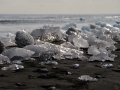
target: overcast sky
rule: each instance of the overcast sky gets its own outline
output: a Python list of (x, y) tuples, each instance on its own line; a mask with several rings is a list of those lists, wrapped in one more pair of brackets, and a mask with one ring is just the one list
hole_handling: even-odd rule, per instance
[(120, 0), (0, 0), (0, 14), (120, 14)]

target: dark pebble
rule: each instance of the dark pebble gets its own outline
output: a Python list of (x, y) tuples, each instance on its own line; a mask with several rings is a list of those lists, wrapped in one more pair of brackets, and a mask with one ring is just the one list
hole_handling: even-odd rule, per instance
[(38, 78), (50, 79), (53, 78), (59, 78), (58, 75), (57, 75), (54, 73), (51, 73), (47, 74), (42, 74), (37, 77)]
[(102, 76), (101, 75), (97, 75), (96, 78), (102, 78)]
[(28, 75), (28, 79), (34, 79), (36, 77), (33, 75)]
[(52, 67), (52, 69), (60, 69), (57, 67)]
[(52, 84), (45, 84), (43, 85), (40, 86), (47, 89), (50, 87), (54, 87), (54, 85)]
[(5, 77), (5, 75), (4, 74), (0, 74), (0, 77)]
[(42, 74), (38, 76), (36, 77), (38, 78), (47, 78), (47, 75), (46, 74)]
[(116, 72), (120, 72), (120, 69), (111, 69)]

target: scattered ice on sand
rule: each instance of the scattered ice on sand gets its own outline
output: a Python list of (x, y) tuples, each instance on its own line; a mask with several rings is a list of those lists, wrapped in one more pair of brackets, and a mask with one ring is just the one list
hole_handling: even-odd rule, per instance
[(83, 75), (77, 78), (80, 80), (83, 81), (97, 81), (98, 79), (91, 77), (88, 75)]

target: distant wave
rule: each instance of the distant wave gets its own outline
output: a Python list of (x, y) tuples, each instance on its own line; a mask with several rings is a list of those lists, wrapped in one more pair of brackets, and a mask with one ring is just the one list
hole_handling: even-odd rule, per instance
[(25, 24), (24, 23), (26, 24), (29, 23), (27, 24), (32, 23), (65, 23), (75, 21), (73, 22), (79, 21), (77, 19), (63, 18), (43, 18), (41, 19), (16, 19), (4, 20), (0, 20), (0, 24), (23, 24), (21, 23)]
[(17, 23), (15, 24), (22, 23), (39, 23), (41, 21), (39, 20), (0, 20), (0, 24), (14, 24)]

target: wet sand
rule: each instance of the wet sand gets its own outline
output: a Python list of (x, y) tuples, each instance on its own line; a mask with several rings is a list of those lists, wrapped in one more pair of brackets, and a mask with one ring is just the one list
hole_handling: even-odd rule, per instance
[[(116, 60), (113, 62), (103, 62), (106, 63), (112, 63), (114, 66), (110, 68), (103, 68), (99, 67), (99, 66), (101, 62), (89, 62), (85, 60), (81, 61), (76, 59), (70, 60), (57, 60), (58, 64), (59, 65), (39, 65), (40, 61), (37, 60), (33, 61), (24, 61), (23, 64), (25, 68), (23, 70), (15, 71), (4, 71), (0, 70), (0, 90), (120, 90), (120, 51), (118, 51), (120, 50), (112, 52), (119, 56), (118, 57), (114, 59)], [(98, 81), (94, 82), (86, 82), (78, 80), (78, 76), (79, 77), (82, 75), (90, 75), (90, 76), (98, 79)], [(77, 68), (71, 68), (70, 65), (75, 64), (77, 63), (81, 65)], [(4, 66), (7, 66), (5, 65), (0, 65), (0, 68)], [(120, 44), (115, 45), (118, 47), (119, 45)]]

